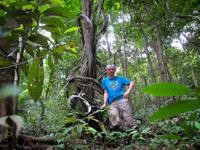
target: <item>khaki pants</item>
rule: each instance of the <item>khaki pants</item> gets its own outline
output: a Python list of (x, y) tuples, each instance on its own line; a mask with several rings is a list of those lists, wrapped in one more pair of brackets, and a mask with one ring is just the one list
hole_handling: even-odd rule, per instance
[[(135, 124), (135, 122), (132, 116), (133, 116), (132, 111), (132, 109), (129, 103), (128, 99), (122, 98), (124, 99), (114, 101), (110, 106), (109, 109), (109, 119), (113, 128), (115, 126), (117, 125), (120, 125), (120, 122), (123, 122), (126, 128), (130, 128), (134, 126)], [(122, 115), (122, 120), (120, 120), (120, 118)]]

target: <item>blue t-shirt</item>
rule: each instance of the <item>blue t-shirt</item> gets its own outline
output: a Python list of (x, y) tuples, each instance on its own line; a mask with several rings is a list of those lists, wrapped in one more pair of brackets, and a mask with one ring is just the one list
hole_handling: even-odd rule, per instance
[(124, 90), (124, 85), (129, 85), (131, 81), (126, 78), (119, 76), (114, 76), (116, 77), (112, 78), (107, 77), (103, 79), (102, 84), (102, 88), (108, 92), (108, 101), (107, 101), (109, 105), (116, 99), (121, 99), (123, 98)]

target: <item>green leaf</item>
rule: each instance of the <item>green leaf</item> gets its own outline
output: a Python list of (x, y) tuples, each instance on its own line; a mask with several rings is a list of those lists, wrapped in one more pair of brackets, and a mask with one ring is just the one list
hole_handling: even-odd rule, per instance
[(157, 96), (177, 96), (184, 95), (192, 93), (192, 90), (189, 88), (183, 85), (178, 84), (174, 83), (160, 83), (152, 85), (151, 85), (145, 88), (144, 89), (143, 91), (148, 94), (151, 94)]
[(64, 24), (59, 18), (55, 17), (46, 17), (48, 18), (43, 18), (41, 21), (41, 23), (45, 23), (43, 24), (54, 26), (62, 29), (63, 27), (64, 29)]
[[(52, 5), (63, 6), (65, 3), (65, 1), (61, 0), (50, 0), (50, 1)], [(71, 1), (72, 0), (70, 0), (70, 1)]]
[(35, 35), (31, 35), (29, 38), (30, 41), (34, 43), (36, 43), (46, 48), (50, 47), (49, 46), (47, 40), (48, 42), (49, 38), (41, 34), (33, 34)]
[(117, 10), (120, 10), (120, 3), (119, 2), (115, 2), (115, 6), (117, 7)]
[(60, 35), (61, 33), (59, 29), (59, 28), (56, 27), (51, 25), (48, 25), (40, 27), (45, 30), (50, 32), (52, 36), (56, 34), (56, 35)]
[(75, 18), (75, 15), (71, 12), (69, 12), (67, 8), (59, 7), (52, 7), (54, 8), (50, 8), (43, 12), (44, 16), (57, 16), (69, 18)]
[(5, 12), (1, 9), (0, 10), (0, 17), (4, 17), (5, 16)]
[(78, 125), (77, 128), (78, 135), (79, 134), (81, 134), (83, 130), (83, 129), (82, 125)]
[(145, 134), (149, 132), (150, 130), (150, 128), (148, 126), (147, 128), (143, 129), (141, 133), (144, 133)]
[(40, 60), (37, 59), (31, 66), (28, 74), (28, 87), (29, 93), (32, 99), (36, 100), (35, 101), (39, 99), (42, 93), (43, 87), (44, 74), (43, 67), (40, 66)]
[(72, 27), (68, 29), (63, 33), (65, 34), (71, 32), (76, 31), (80, 28), (78, 27)]
[(196, 94), (199, 100), (200, 100), (200, 86), (198, 86), (196, 90)]
[(19, 94), (18, 99), (19, 102), (22, 103), (29, 97), (29, 94), (28, 89), (25, 89), (24, 91)]
[(27, 25), (32, 26), (33, 20), (33, 19), (30, 13), (28, 14), (22, 14), (15, 17), (17, 22), (19, 23), (17, 24), (23, 24), (25, 26), (29, 26)]
[(6, 60), (4, 57), (0, 56), (0, 67), (5, 67), (9, 66), (13, 64), (12, 61)]
[(42, 13), (48, 9), (50, 7), (49, 4), (44, 4), (46, 5), (39, 6), (38, 11), (39, 9), (40, 13)]
[(65, 45), (60, 45), (56, 47), (51, 51), (54, 53), (62, 53), (67, 50), (66, 49)]
[(171, 140), (181, 140), (181, 137), (177, 135), (172, 134), (170, 135), (157, 135), (158, 138), (166, 139)]
[(200, 108), (200, 104), (199, 100), (184, 100), (186, 101), (182, 101), (176, 102), (172, 104), (170, 104), (162, 108), (161, 108), (155, 112), (153, 114), (150, 118), (150, 121), (154, 121), (164, 119), (178, 115), (182, 113), (189, 112), (187, 111), (192, 111), (196, 109)]
[(88, 126), (87, 131), (93, 134), (96, 134), (97, 132), (97, 130), (93, 129), (95, 128), (89, 127)]
[(200, 122), (195, 121), (195, 127), (198, 129), (200, 129)]
[(66, 118), (64, 122), (66, 123), (64, 124), (72, 123), (76, 122), (76, 119), (74, 118)]
[(23, 7), (25, 9), (34, 9), (36, 7), (35, 4), (34, 4), (30, 2), (27, 2), (23, 1), (25, 2), (22, 1), (20, 2), (15, 2), (11, 4), (10, 3), (10, 7), (20, 8)]

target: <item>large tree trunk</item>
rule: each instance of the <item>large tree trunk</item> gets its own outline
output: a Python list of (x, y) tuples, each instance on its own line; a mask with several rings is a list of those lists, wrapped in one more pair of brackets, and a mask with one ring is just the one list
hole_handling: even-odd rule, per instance
[[(98, 4), (97, 5), (97, 14), (94, 15), (93, 4), (93, 0), (82, 0), (82, 14), (79, 18), (79, 23), (81, 24), (81, 28), (83, 52), (80, 68), (82, 78), (83, 77), (97, 78), (97, 66), (96, 53), (96, 49), (97, 39), (98, 35), (104, 32), (105, 33), (107, 25), (108, 19), (106, 15), (105, 17), (103, 6), (103, 0), (99, 0)], [(87, 100), (92, 100), (94, 97), (94, 91), (92, 83), (91, 82), (91, 86), (89, 89), (88, 87), (80, 89), (85, 93), (85, 98), (89, 99)], [(99, 22), (99, 16), (101, 15), (104, 21), (102, 25), (99, 25), (98, 20)], [(80, 23), (80, 19), (82, 19), (82, 23)], [(100, 26), (100, 29), (98, 27)]]
[[(84, 17), (82, 26), (83, 28), (83, 52), (81, 68), (81, 76), (83, 77), (87, 77), (96, 78), (96, 42), (95, 35), (96, 33), (93, 22), (92, 23), (93, 17), (93, 1), (91, 0), (83, 0), (82, 13), (83, 19)], [(85, 96), (87, 99), (91, 99), (94, 97), (94, 93), (92, 88), (85, 88), (84, 90)]]
[(94, 28), (92, 20), (93, 14), (93, 1), (91, 0), (83, 0), (82, 12), (83, 18), (84, 16), (83, 31), (83, 53), (81, 69), (81, 76), (86, 77), (96, 78), (96, 40), (94, 40), (95, 32), (94, 33)]

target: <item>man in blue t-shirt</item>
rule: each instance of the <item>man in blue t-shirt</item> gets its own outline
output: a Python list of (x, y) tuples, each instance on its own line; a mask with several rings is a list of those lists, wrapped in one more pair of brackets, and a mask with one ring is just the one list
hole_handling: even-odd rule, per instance
[[(102, 87), (104, 90), (104, 102), (100, 109), (103, 109), (108, 103), (109, 107), (109, 119), (113, 128), (113, 130), (119, 130), (120, 124), (120, 115), (122, 115), (124, 124), (125, 124), (126, 128), (135, 128), (136, 126), (133, 119), (132, 115), (132, 109), (129, 103), (128, 98), (129, 95), (131, 91), (135, 84), (134, 83), (134, 82), (129, 80), (129, 79), (119, 76), (115, 76), (116, 66), (112, 64), (111, 65), (107, 65), (106, 70), (108, 77), (104, 78), (102, 82)], [(127, 85), (128, 85), (128, 89), (126, 91), (124, 87)]]

